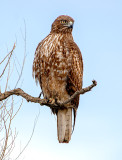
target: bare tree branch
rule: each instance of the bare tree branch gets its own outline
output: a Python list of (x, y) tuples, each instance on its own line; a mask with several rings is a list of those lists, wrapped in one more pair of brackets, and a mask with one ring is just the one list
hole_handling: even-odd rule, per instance
[(9, 97), (9, 96), (14, 95), (20, 96), (27, 100), (29, 102), (39, 103), (41, 105), (45, 105), (51, 108), (57, 108), (58, 106), (58, 109), (60, 105), (61, 108), (64, 108), (64, 104), (66, 104), (73, 100), (77, 95), (83, 94), (87, 92), (91, 91), (91, 89), (97, 85), (97, 82), (94, 80), (93, 80), (91, 85), (87, 87), (80, 90), (81, 91), (76, 91), (69, 99), (62, 103), (56, 102), (53, 103), (46, 99), (41, 99), (37, 97), (33, 97), (30, 95), (26, 93), (21, 89), (20, 88), (9, 91), (3, 92), (5, 93), (0, 93), (0, 101), (4, 100)]
[(80, 90), (81, 91), (77, 91), (70, 97), (71, 98), (62, 103), (60, 103), (60, 107), (61, 106), (68, 103), (74, 99), (77, 95), (83, 94), (87, 92), (91, 91), (91, 89), (97, 85), (97, 82), (94, 80), (93, 80), (91, 85), (87, 87)]
[[(0, 75), (0, 78), (2, 77), (3, 74), (3, 75), (10, 61), (13, 52), (16, 46), (15, 46), (15, 42), (13, 47), (12, 50), (9, 52), (9, 54), (2, 60), (2, 62), (0, 62), (0, 65), (7, 58), (7, 56), (9, 56), (7, 63), (6, 63), (5, 68), (3, 70), (2, 74)], [(10, 55), (10, 56), (9, 55)]]
[(15, 86), (15, 88), (16, 88), (22, 76), (23, 70), (24, 70), (24, 66), (26, 58), (26, 24), (24, 20), (25, 28), (25, 36), (24, 34), (23, 38), (25, 45), (24, 49), (25, 47), (24, 54), (23, 63), (21, 69), (21, 73), (20, 71), (19, 77)]
[(17, 160), (25, 150), (29, 144), (33, 136), (37, 122), (40, 114), (40, 110), (39, 112), (35, 119), (33, 129), (30, 137), (24, 148), (23, 147), (22, 152), (21, 150), (18, 156), (17, 156), (15, 160)]

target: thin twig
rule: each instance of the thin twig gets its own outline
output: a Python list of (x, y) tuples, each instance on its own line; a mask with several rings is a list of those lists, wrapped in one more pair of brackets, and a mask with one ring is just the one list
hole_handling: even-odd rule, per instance
[(15, 160), (17, 160), (25, 150), (29, 144), (33, 136), (37, 122), (40, 114), (40, 110), (39, 112), (35, 119), (33, 129), (30, 137), (28, 141), (22, 150), (16, 158)]
[[(14, 45), (12, 49), (8, 55), (10, 54), (10, 55), (6, 64), (1, 75), (0, 74), (0, 79), (2, 77), (8, 65), (11, 58), (13, 52), (15, 48), (15, 42)], [(4, 58), (3, 61), (1, 63), (5, 60)]]
[(9, 80), (10, 72), (10, 62), (7, 64), (9, 64), (8, 73), (6, 81), (6, 83), (5, 92), (7, 89)]
[(22, 76), (23, 71), (26, 58), (26, 24), (24, 20), (25, 26), (25, 37), (23, 37), (25, 44), (24, 56), (23, 63), (21, 68), (21, 72), (20, 73), (16, 84), (15, 87), (16, 88)]
[(14, 118), (17, 114), (21, 108), (23, 103), (23, 98), (22, 101), (18, 109), (14, 115), (13, 114), (12, 121)]
[(5, 60), (11, 53), (10, 51), (0, 63), (1, 65)]

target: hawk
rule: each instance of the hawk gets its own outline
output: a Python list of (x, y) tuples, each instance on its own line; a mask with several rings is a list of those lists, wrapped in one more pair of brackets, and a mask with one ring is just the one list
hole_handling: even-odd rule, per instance
[[(38, 45), (35, 52), (35, 55), (33, 63), (33, 77), (35, 77), (36, 82), (39, 82), (44, 98), (50, 100), (54, 100), (59, 102), (63, 102), (70, 98), (77, 90), (81, 90), (82, 88), (83, 74), (83, 63), (82, 56), (80, 50), (75, 42), (74, 42), (72, 34), (73, 27), (74, 21), (70, 16), (65, 15), (61, 15), (52, 23), (51, 30), (48, 36), (41, 41)], [(67, 143), (70, 141), (72, 132), (72, 109), (74, 112), (74, 121), (73, 130), (74, 128), (76, 116), (76, 112), (79, 104), (79, 94), (77, 97), (67, 104), (65, 104), (65, 109), (52, 109), (52, 112), (57, 115), (57, 134), (59, 143)]]

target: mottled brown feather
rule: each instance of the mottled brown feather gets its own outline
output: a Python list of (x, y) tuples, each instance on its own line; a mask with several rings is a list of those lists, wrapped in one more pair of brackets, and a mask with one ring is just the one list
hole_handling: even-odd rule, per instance
[[(82, 56), (80, 50), (77, 45), (74, 41), (72, 35), (72, 26), (69, 25), (69, 21), (70, 22), (74, 23), (74, 21), (71, 17), (67, 16), (60, 16), (53, 22), (50, 34), (44, 39), (39, 43), (36, 49), (35, 56), (33, 64), (33, 75), (37, 83), (38, 81), (43, 92), (44, 98), (53, 98), (57, 100), (62, 102), (66, 100), (71, 96), (78, 90), (82, 89), (83, 73), (83, 63)], [(75, 125), (76, 113), (79, 103), (79, 96), (78, 96), (68, 105), (72, 105), (77, 109), (74, 109), (74, 123)], [(65, 20), (67, 21), (67, 25), (61, 24), (61, 20)], [(52, 109), (52, 113), (57, 113), (58, 110)]]

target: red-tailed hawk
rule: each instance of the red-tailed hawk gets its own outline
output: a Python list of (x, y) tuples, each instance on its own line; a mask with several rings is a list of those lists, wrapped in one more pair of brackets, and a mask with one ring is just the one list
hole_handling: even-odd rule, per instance
[[(33, 64), (33, 77), (34, 75), (36, 81), (38, 81), (42, 90), (44, 98), (47, 99), (51, 99), (56, 100), (59, 102), (63, 102), (70, 98), (77, 90), (81, 90), (82, 86), (83, 74), (83, 65), (82, 56), (80, 50), (77, 45), (74, 41), (73, 39), (72, 32), (74, 21), (71, 17), (64, 15), (62, 15), (57, 18), (53, 23), (49, 35), (40, 42), (37, 47)], [(72, 128), (72, 108), (70, 107), (75, 107), (75, 109), (73, 109), (74, 113), (74, 124), (75, 122), (76, 113), (79, 103), (79, 96), (76, 97), (76, 98), (69, 103), (65, 105), (68, 109), (52, 109), (52, 112), (57, 115), (57, 131), (58, 139), (60, 143), (67, 143), (69, 142), (71, 138)]]

